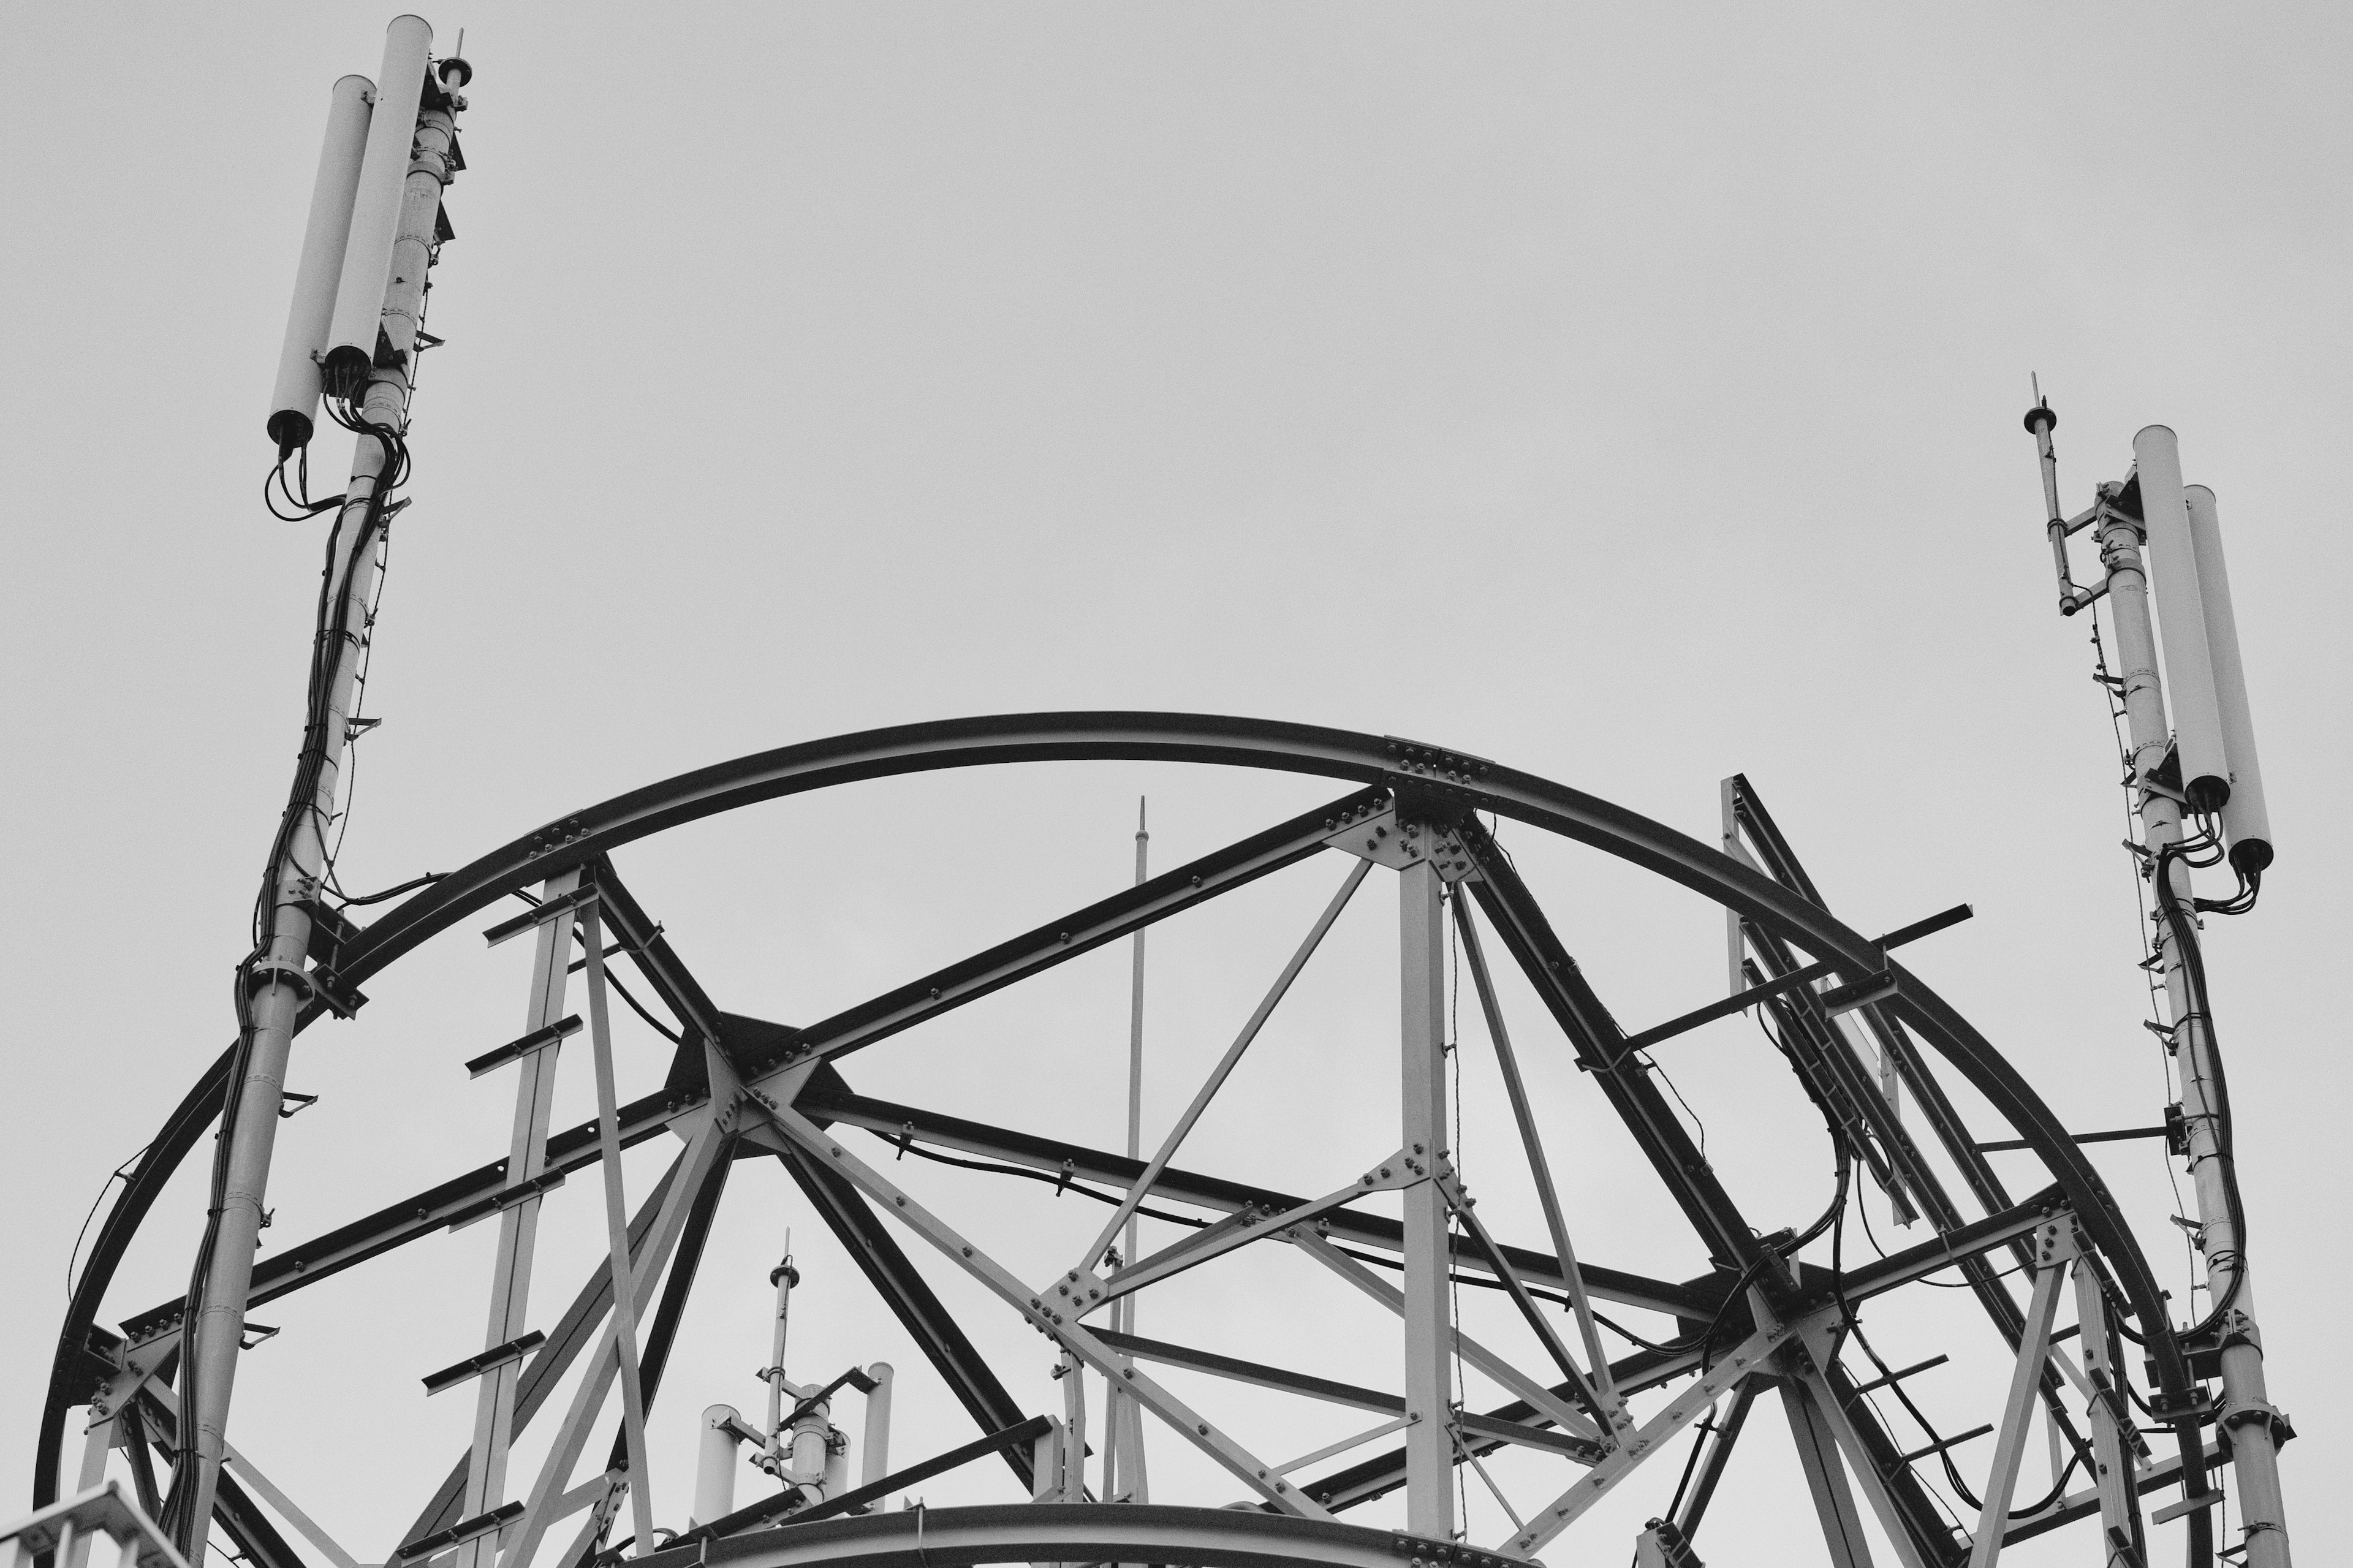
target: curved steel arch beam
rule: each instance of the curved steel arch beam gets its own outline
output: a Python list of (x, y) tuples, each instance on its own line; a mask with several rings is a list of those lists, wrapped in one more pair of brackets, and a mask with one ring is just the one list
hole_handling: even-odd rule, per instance
[[(1580, 791), (1484, 760), (1416, 742), (1310, 725), (1209, 715), (1103, 711), (974, 717), (869, 731), (763, 752), (674, 776), (569, 815), (484, 856), (389, 911), (343, 947), (337, 969), (346, 984), (359, 984), (428, 938), (531, 881), (664, 829), (768, 800), (870, 779), (965, 767), (1032, 762), (1125, 760), (1239, 766), (1369, 783), (1381, 782), (1457, 811), (1487, 810), (1597, 847), (1727, 905), (1855, 979), (1888, 968), (1903, 988), (1888, 1005), (1984, 1096), (2042, 1157), (2115, 1274), (2147, 1335), (2162, 1389), (2178, 1399), (2191, 1390), (2187, 1365), (2168, 1330), (2163, 1295), (2110, 1193), (2057, 1119), (1995, 1047), (1921, 982), (1817, 904), (1694, 838)], [(52, 1421), (60, 1431), (79, 1347), (62, 1344), (44, 1421), (44, 1453)], [(2202, 1490), (2204, 1460), (2194, 1415), (2179, 1422), (2185, 1485)], [(144, 1209), (171, 1169), (151, 1158), (116, 1203)], [(95, 1301), (107, 1281), (92, 1268), (76, 1296)], [(37, 1479), (37, 1493), (57, 1484), (54, 1460)]]

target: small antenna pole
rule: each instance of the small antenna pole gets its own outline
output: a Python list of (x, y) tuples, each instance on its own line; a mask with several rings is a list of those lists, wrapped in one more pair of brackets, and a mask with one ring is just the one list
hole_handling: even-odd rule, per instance
[(2052, 554), (2060, 595), (2061, 614), (2071, 616), (2092, 601), (2073, 584), (2067, 552), (2068, 526), (2060, 507), (2054, 448), (2051, 434), (2058, 420), (2039, 389), (2039, 376), (2031, 376), (2036, 400), (2024, 417), (2025, 427), (2036, 441), (2046, 506), (2046, 531)]
[(790, 1247), (790, 1234), (788, 1230), (784, 1258), (771, 1272), (771, 1282), (776, 1292), (770, 1363), (762, 1375), (768, 1385), (766, 1430), (773, 1443), (781, 1432), (784, 1415), (783, 1399), (786, 1384), (785, 1365), (790, 1293), (800, 1279)]
[[(1149, 1501), (1140, 1407), (1114, 1387), (1108, 1390), (1106, 1404), (1105, 1497), (1112, 1501)], [(1141, 1160), (1141, 1131), (1145, 965), (1145, 931), (1139, 928), (1133, 940), (1126, 1152), (1130, 1160)], [(1145, 798), (1140, 797), (1135, 843), (1134, 882), (1139, 886), (1148, 879), (1148, 835)], [(1131, 1292), (1113, 1305), (1114, 1326), (1120, 1332), (1134, 1334), (1135, 1324), (1135, 1296)], [(1134, 1263), (1139, 1247), (1139, 1220), (1131, 1214), (1121, 1239), (1124, 1263)]]

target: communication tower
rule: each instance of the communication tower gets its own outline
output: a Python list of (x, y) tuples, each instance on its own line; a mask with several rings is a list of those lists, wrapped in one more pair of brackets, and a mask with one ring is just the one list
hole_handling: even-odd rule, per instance
[[(345, 744), (358, 730), (385, 538), (401, 510), (428, 276), (439, 259), (471, 68), (406, 16), (392, 23), (378, 75), (335, 83), (268, 426), (273, 506), (328, 532), (301, 752), (238, 973), (237, 1030), (126, 1175), (76, 1286), (41, 1422), (33, 1516), (6, 1531), (12, 1561), (81, 1568), (102, 1535), (125, 1568), (200, 1563), (216, 1531), (253, 1568), (512, 1568), (1001, 1562), (1500, 1568), (1546, 1558), (1693, 1568), (1727, 1531), (1709, 1509), (1760, 1403), (1788, 1423), (1828, 1561), (1869, 1563), (1874, 1535), (1905, 1568), (1991, 1568), (2007, 1545), (2064, 1530), (2087, 1563), (2146, 1563), (2155, 1530), (2177, 1523), (2190, 1563), (2290, 1562), (2274, 1455), (2292, 1429), (2268, 1400), (2200, 918), (2251, 909), (2273, 854), (2212, 493), (2182, 484), (2173, 432), (2142, 430), (2129, 477), (2063, 513), (2047, 402), (2032, 408), (2063, 614), (2107, 611), (2117, 666), (2097, 671), (2124, 726), (2163, 1039), (2181, 1089), (2157, 1126), (2072, 1131), (2011, 1062), (1896, 956), (1970, 916), (1963, 905), (1872, 937), (1840, 921), (1749, 781), (1725, 779), (1715, 843), (1504, 763), (1416, 741), (1262, 721), (1147, 712), (1023, 713), (858, 732), (733, 759), (560, 816), (438, 875), (369, 900), (342, 894), (330, 849)], [(816, 1021), (790, 1027), (727, 1011), (621, 875), (632, 844), (754, 803), (943, 770), (1105, 759), (1263, 770), (1333, 780), (1329, 802), (1155, 874), (1139, 816), (1133, 883)], [(530, 949), (522, 1032), (481, 1026), (450, 1087), (513, 1090), (511, 1143), (411, 1197), (257, 1255), (295, 1037), (334, 1018), (365, 1032), (364, 985), (425, 944), (468, 930)], [(415, 1395), (473, 1401), (473, 1436), (397, 1540), (341, 1542), (267, 1475), (276, 1435), (232, 1423), (234, 1381), (271, 1304), (326, 1393), (346, 1349), (294, 1299), (320, 1281), (479, 1222), (498, 1232), (480, 1352), (420, 1375)], [(1082, 1128), (1013, 1129), (859, 1094), (853, 1056), (1123, 942), (1134, 973), (1125, 1147), (1096, 1148)], [(1303, 1131), (1331, 1167), (1321, 1194), (1279, 1191), (1186, 1160), (1187, 1141), (1343, 915), (1370, 906), (1392, 929), (1398, 1030), (1350, 1068), (1396, 1083), (1395, 1118), (1366, 1127), (1318, 1110)], [(1546, 912), (1559, 899), (1498, 842), (1504, 829), (1596, 849), (1723, 907), (1728, 994), (1651, 1025), (1623, 1025)], [(1229, 1047), (1156, 1140), (1144, 1121), (1145, 931), (1268, 878), (1324, 879), (1329, 896), (1293, 949), (1267, 955)], [(1774, 1213), (1734, 1188), (1679, 1115), (1664, 1068), (1700, 1029), (1749, 1016), (1821, 1118), (1785, 1131), (1793, 1151), (1830, 1144), (1837, 1184), (1820, 1215)], [(1562, 1114), (1529, 1068), (1561, 1058), (1635, 1152), (1608, 1203), (1654, 1192), (1708, 1259), (1696, 1278), (1656, 1278), (1579, 1255), (1574, 1237), (1599, 1196), (1555, 1179)], [(2208, 1302), (2183, 1322), (2084, 1143), (2164, 1138), (2193, 1174)], [(757, 1267), (776, 1291), (772, 1340), (754, 1413), (664, 1378), (696, 1280)], [(733, 1166), (776, 1162), (863, 1280), (705, 1253)], [(1136, 1310), (1155, 1286), (1252, 1247), (1298, 1259), (1301, 1300), (1236, 1306), (1219, 1349), (1145, 1336)], [(210, 1142), (211, 1195), (186, 1294), (100, 1323), (111, 1279), (168, 1178)], [(1050, 1275), (1013, 1268), (1004, 1237), (954, 1223), (923, 1194), (1014, 1184), (1095, 1203)], [(1252, 1317), (1309, 1311), (1315, 1285), (1389, 1321), (1387, 1354), (1347, 1381), (1291, 1363)], [(922, 1368), (822, 1360), (788, 1334), (796, 1293), (868, 1291), (922, 1350)], [(1491, 1231), (1457, 1148), (1456, 1051), (1484, 1053), (1501, 1087), (1478, 1180), (1533, 1191), (1540, 1229)], [(967, 1331), (976, 1312), (1003, 1313), (1040, 1335), (1056, 1369), (1058, 1409), (1025, 1405)], [(535, 1279), (539, 1216), (558, 1202), (596, 1210), (606, 1254), (585, 1280)], [(1893, 1341), (1939, 1282), (1973, 1307), (1971, 1339), (1896, 1366), (1873, 1343)], [(645, 1414), (663, 1394), (703, 1408), (692, 1489), (664, 1489)], [(615, 997), (670, 1042), (662, 1088), (625, 1103), (617, 1090)], [(928, 1479), (970, 1465), (1010, 1472), (1002, 1505), (892, 1507)], [(892, 1430), (894, 1393), (912, 1374), (946, 1389), (971, 1428)], [(356, 437), (343, 492), (312, 500), (306, 469), (320, 411)], [(1870, 1191), (1913, 1237), (1865, 1258), (1847, 1229)], [(1302, 1418), (1219, 1419), (1201, 1388), (1279, 1394)], [(627, 1191), (622, 1151), (667, 1135), (677, 1152), (649, 1189)], [(344, 1405), (341, 1440), (375, 1486), (406, 1472), (370, 1456), (367, 1412)], [(594, 1081), (595, 1119), (555, 1127), (554, 1086), (567, 1070)], [(1471, 1539), (1458, 1498), (1477, 1484), (1512, 1528)], [(1219, 1486), (1174, 1486), (1145, 1459), (1191, 1450)], [(2067, 542), (2089, 529), (2105, 575), (2078, 587)], [(1927, 1394), (1939, 1368), (1965, 1356), (2001, 1374)], [(1596, 1536), (1621, 1491), (1643, 1499), (1640, 1531)], [(2228, 866), (2236, 892), (2200, 899), (2192, 871)], [(519, 1434), (554, 1432), (535, 1468), (513, 1463)]]

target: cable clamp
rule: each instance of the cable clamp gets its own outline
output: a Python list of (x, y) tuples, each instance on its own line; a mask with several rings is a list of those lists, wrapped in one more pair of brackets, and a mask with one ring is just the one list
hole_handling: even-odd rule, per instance
[(2217, 1343), (2219, 1349), (2225, 1350), (2238, 1346), (2251, 1346), (2260, 1352), (2263, 1348), (2260, 1330), (2253, 1321), (2242, 1311), (2233, 1309), (2228, 1312), (2220, 1327)]

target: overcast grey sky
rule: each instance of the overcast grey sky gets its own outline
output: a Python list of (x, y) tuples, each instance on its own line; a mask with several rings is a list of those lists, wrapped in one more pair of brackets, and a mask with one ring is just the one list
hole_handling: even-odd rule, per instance
[[(919, 718), (1060, 708), (1156, 708), (1301, 719), (1489, 755), (1712, 836), (1718, 779), (1744, 770), (1767, 798), (1835, 908), (1868, 931), (1967, 900), (1978, 918), (1915, 951), (1919, 966), (2079, 1128), (2147, 1125), (2165, 1102), (2140, 1002), (2126, 824), (2082, 621), (2053, 612), (2031, 444), (2019, 428), (2038, 371), (2060, 415), (2064, 498), (2122, 477), (2133, 431), (2179, 431), (2187, 477), (2218, 492), (2281, 854), (2260, 910), (2209, 935), (2276, 1401), (2301, 1419), (2284, 1463), (2307, 1550), (2325, 1549), (2352, 1394), (2337, 1344), (2348, 1097), (2340, 957), (2352, 858), (2326, 791), (2351, 773), (2343, 609), (2349, 23), (2340, 6), (698, 5), (427, 12), (476, 67), (362, 743), (343, 883), (354, 891), (448, 869), (559, 813), (700, 764), (798, 740)], [(0, 1307), (0, 1485), (18, 1496), (83, 1212), (231, 1034), (227, 984), (297, 740), (319, 531), (269, 520), (261, 428), (330, 83), (374, 71), (385, 6), (11, 5), (15, 241), (2, 254), (12, 1289)], [(1126, 880), (1134, 796), (1153, 797), (1155, 861), (1178, 860), (1341, 792), (1310, 784), (1103, 766), (872, 787), (683, 830), (620, 868), (726, 1007), (809, 1019), (1103, 894)], [(468, 1412), (413, 1381), (478, 1347), (486, 1226), (321, 1287), (248, 1359), (235, 1436), (359, 1554), (375, 1560), (462, 1447)], [(503, 1106), (457, 1065), (515, 1032), (522, 973), (465, 931), (395, 970), (360, 1020), (298, 1047), (293, 1083), (325, 1097), (285, 1128), (272, 1237), (290, 1242), (492, 1157)], [(1372, 882), (1189, 1158), (1271, 1184), (1323, 1191), (1394, 1138), (1393, 935), (1387, 879)], [(797, 1374), (887, 1356), (907, 1372), (899, 1454), (911, 1460), (965, 1439), (964, 1422), (784, 1182), (745, 1167), (655, 1426), (657, 1514), (682, 1521), (694, 1411), (756, 1398), (766, 1273), (788, 1225), (810, 1276)], [(1100, 955), (1036, 998), (857, 1058), (860, 1089), (1103, 1145), (1119, 1139), (1124, 957)], [(1155, 940), (1151, 1131), (1164, 1126), (1244, 1015), (1339, 869), (1320, 861)], [(1694, 900), (1523, 834), (1517, 852), (1630, 1026), (1692, 1006), (1722, 988), (1721, 922)], [(1761, 1226), (1805, 1223), (1827, 1193), (1820, 1125), (1747, 1025), (1712, 1031), (1669, 1065)], [(1588, 1258), (1685, 1277), (1703, 1268), (1524, 996), (1514, 1015), (1556, 1118), (1573, 1226)], [(1381, 1324), (1290, 1295), (1293, 1258), (1239, 1259), (1145, 1328), (1386, 1384)], [(1718, 1519), (1727, 1557), (1816, 1560), (1778, 1415), (1753, 1425)], [(1013, 1257), (1053, 1268), (1096, 1216), (918, 1175)], [(174, 1295), (185, 1280), (201, 1191), (188, 1180), (123, 1270), (110, 1319)], [(2099, 1163), (2187, 1301), (2164, 1163), (2147, 1143), (2107, 1146)], [(596, 1241), (593, 1183), (550, 1205), (550, 1320)], [(1018, 1394), (1056, 1401), (1041, 1345), (973, 1304)], [(1505, 1149), (1465, 1131), (1466, 1178), (1532, 1240)], [(1940, 1349), (1950, 1302), (1874, 1307), (1891, 1347)], [(1923, 1394), (1957, 1415), (2000, 1369), (1982, 1357)], [(1524, 1510), (1565, 1484), (1556, 1468), (1498, 1467)], [(1001, 1469), (933, 1483), (934, 1501), (999, 1499)], [(1614, 1552), (1665, 1493), (1629, 1498)], [(641, 1033), (623, 1089), (660, 1070)]]

